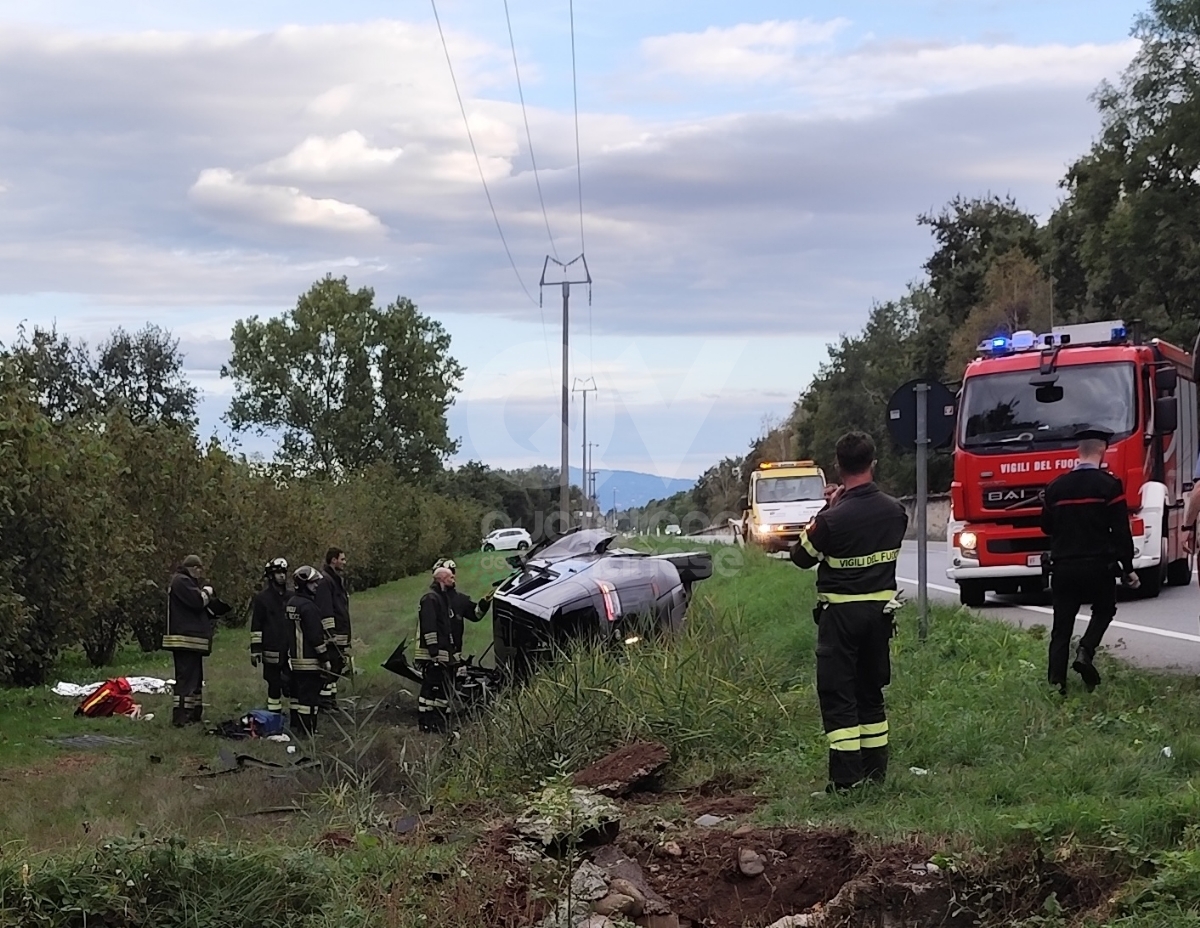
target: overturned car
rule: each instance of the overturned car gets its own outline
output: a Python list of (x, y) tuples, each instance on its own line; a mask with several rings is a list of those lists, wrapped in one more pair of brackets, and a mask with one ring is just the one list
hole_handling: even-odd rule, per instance
[(542, 659), (578, 641), (629, 646), (656, 634), (681, 630), (696, 582), (712, 577), (712, 554), (705, 552), (653, 554), (612, 546), (618, 535), (601, 529), (577, 529), (507, 560), (515, 572), (498, 585), (491, 602), (496, 667), (519, 678)]

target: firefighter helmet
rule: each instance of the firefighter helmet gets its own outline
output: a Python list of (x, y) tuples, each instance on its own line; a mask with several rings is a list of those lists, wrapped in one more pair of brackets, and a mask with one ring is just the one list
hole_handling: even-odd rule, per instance
[(264, 570), (264, 575), (269, 577), (275, 573), (280, 572), (286, 573), (288, 569), (288, 564), (285, 558), (279, 557), (268, 562)]
[(452, 572), (456, 572), (456, 564), (454, 560), (449, 558), (441, 558), (435, 563), (434, 568), (435, 572), (439, 568), (444, 567), (448, 569)]
[(303, 565), (294, 571), (293, 578), (297, 585), (304, 585), (321, 580), (323, 575), (313, 567), (307, 565)]

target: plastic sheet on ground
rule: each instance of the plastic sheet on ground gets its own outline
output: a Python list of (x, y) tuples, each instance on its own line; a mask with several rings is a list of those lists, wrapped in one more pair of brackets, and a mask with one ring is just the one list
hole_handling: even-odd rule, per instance
[[(169, 694), (175, 681), (151, 677), (130, 676), (125, 678), (131, 686), (133, 693), (158, 695)], [(80, 698), (89, 696), (102, 686), (105, 681), (99, 681), (87, 684), (77, 684), (60, 681), (51, 689), (56, 695), (73, 698)]]

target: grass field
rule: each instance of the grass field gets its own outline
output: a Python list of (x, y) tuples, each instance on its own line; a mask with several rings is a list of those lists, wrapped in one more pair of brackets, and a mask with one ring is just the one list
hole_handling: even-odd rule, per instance
[[(623, 660), (588, 652), (560, 665), (469, 728), (452, 745), (418, 736), (394, 707), (406, 704), (401, 681), (378, 666), (403, 637), (414, 638), (416, 604), (429, 578), (413, 577), (354, 597), (355, 652), (360, 671), (353, 688), (363, 705), (385, 705), (351, 733), (325, 723), (320, 745), (326, 772), (276, 780), (256, 772), (187, 780), (232, 743), (169, 727), (169, 697), (139, 697), (154, 721), (72, 719), (74, 702), (40, 691), (0, 692), (0, 783), (8, 800), (0, 805), (0, 919), (19, 911), (28, 924), (83, 925), (63, 915), (38, 922), (14, 904), (22, 864), (63, 886), (96, 869), (93, 854), (107, 842), (142, 867), (176, 835), (191, 843), (164, 858), (177, 895), (198, 900), (190, 921), (160, 916), (159, 925), (351, 925), (459, 924), (436, 919), (436, 894), (489, 892), (466, 871), (434, 891), (415, 886), (379, 894), (403, 873), (426, 873), (469, 845), (481, 818), (516, 811), (526, 793), (557, 770), (575, 769), (631, 738), (657, 738), (673, 750), (670, 786), (683, 788), (721, 777), (743, 778), (764, 801), (755, 816), (762, 825), (846, 826), (879, 843), (916, 838), (936, 848), (946, 866), (986, 871), (1011, 858), (1076, 862), (1126, 885), (1108, 923), (1130, 926), (1200, 925), (1200, 727), (1200, 687), (1194, 679), (1155, 675), (1101, 657), (1102, 686), (1091, 695), (1077, 685), (1065, 700), (1045, 685), (1043, 629), (1020, 630), (944, 607), (933, 610), (929, 639), (917, 641), (915, 613), (906, 606), (893, 647), (893, 683), (888, 692), (893, 764), (887, 784), (850, 799), (823, 794), (826, 754), (813, 687), (812, 577), (751, 550), (717, 550), (717, 575), (698, 586), (688, 633), (672, 646), (636, 650)], [(338, 888), (333, 897), (309, 898), (296, 887), (268, 913), (239, 907), (241, 921), (200, 918), (210, 881), (309, 867)], [(207, 669), (207, 718), (228, 719), (264, 702), (265, 689), (248, 659), (246, 631), (222, 630)], [(450, 841), (397, 844), (379, 837), (378, 825), (431, 804), (445, 817)], [(477, 595), (506, 571), (500, 557), (473, 555), (459, 559), (459, 585)], [(82, 753), (50, 745), (46, 737), (82, 732), (128, 735), (140, 743)], [(169, 656), (125, 652), (114, 672), (170, 676)], [(233, 743), (231, 748), (280, 763), (294, 760), (280, 744)], [(354, 838), (350, 847), (335, 857), (312, 850), (330, 829)], [(468, 627), (468, 653), (482, 654), (490, 637), (490, 622)], [(59, 676), (82, 682), (96, 674), (68, 660)], [(204, 867), (180, 864), (182, 854), (206, 854)], [(62, 899), (47, 890), (44, 910), (53, 914)], [(1039, 925), (1068, 924), (1067, 917), (1049, 913)], [(255, 814), (293, 804), (299, 812)]]

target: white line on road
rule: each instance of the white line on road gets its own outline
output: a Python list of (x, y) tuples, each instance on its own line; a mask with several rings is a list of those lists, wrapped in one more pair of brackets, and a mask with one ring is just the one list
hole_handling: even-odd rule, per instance
[[(1200, 636), (1163, 629), (1118, 621), (1112, 621), (1110, 627), (1123, 629), (1173, 639), (1200, 643)], [(1019, 609), (1052, 616), (1054, 611), (1047, 607), (1013, 604), (1006, 604)], [(928, 588), (944, 592), (958, 594), (958, 589), (930, 583), (926, 583)], [(915, 586), (918, 582), (912, 579), (897, 577), (900, 582)], [(1088, 621), (1091, 613), (1077, 617), (1077, 621)]]

